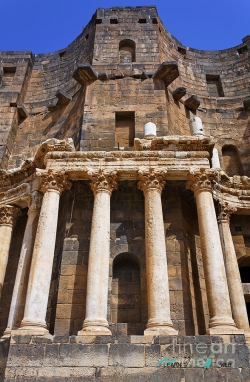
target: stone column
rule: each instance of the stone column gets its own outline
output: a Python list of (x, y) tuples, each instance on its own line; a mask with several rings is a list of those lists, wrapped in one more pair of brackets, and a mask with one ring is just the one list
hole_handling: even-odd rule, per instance
[(13, 230), (18, 218), (21, 214), (20, 208), (10, 205), (0, 206), (0, 243), (1, 247), (0, 260), (0, 299), (1, 297), (2, 291), (8, 260), (12, 234)]
[(108, 293), (109, 271), (110, 245), (110, 197), (113, 190), (117, 188), (116, 180), (116, 173), (107, 173), (100, 170), (99, 173), (89, 173), (91, 180), (91, 188), (94, 194), (94, 204), (92, 221), (88, 267), (87, 285), (86, 306), (86, 314), (82, 330), (78, 332), (78, 335), (112, 335), (108, 328), (107, 313)]
[(42, 194), (37, 191), (34, 191), (31, 196), (28, 214), (28, 218), (24, 235), (16, 276), (12, 297), (7, 327), (4, 333), (4, 336), (7, 336), (11, 334), (11, 330), (16, 330), (19, 326), (23, 317), (28, 282), (31, 262), (33, 249), (36, 233), (40, 211), (42, 199)]
[(235, 333), (240, 334), (240, 331), (236, 327), (232, 314), (224, 262), (219, 232), (212, 195), (212, 187), (217, 171), (201, 169), (201, 171), (194, 171), (188, 175), (187, 189), (193, 189), (196, 200), (200, 237), (206, 286), (210, 318), (209, 327), (206, 334), (216, 335), (231, 334)]
[(146, 171), (139, 171), (139, 177), (138, 188), (143, 191), (145, 199), (145, 227), (146, 261), (147, 292), (148, 304), (148, 319), (147, 328), (144, 332), (144, 335), (177, 335), (178, 333), (173, 327), (170, 315), (170, 302), (167, 261), (165, 236), (161, 197), (161, 193), (165, 183), (163, 179), (166, 174), (162, 171), (144, 170)]
[(249, 324), (242, 284), (238, 264), (234, 245), (230, 229), (230, 218), (232, 213), (237, 211), (237, 208), (231, 206), (226, 203), (220, 203), (219, 207), (218, 222), (222, 246), (224, 254), (226, 271), (233, 316), (237, 327), (246, 331), (249, 331)]
[(48, 333), (47, 327), (45, 322), (50, 285), (56, 237), (58, 214), (60, 195), (64, 189), (69, 189), (71, 185), (67, 180), (67, 176), (63, 172), (59, 173), (48, 172), (40, 170), (37, 174), (41, 178), (40, 189), (44, 194), (36, 235), (33, 252), (28, 284), (24, 315), (20, 328), (16, 331), (12, 331), (13, 334), (30, 335), (43, 335)]

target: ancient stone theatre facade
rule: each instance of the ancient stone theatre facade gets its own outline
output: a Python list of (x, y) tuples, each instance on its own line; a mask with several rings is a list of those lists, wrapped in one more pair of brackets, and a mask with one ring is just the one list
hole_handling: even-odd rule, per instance
[(36, 55), (29, 51), (0, 51), (0, 336), (0, 381), (181, 381), (249, 381), (250, 257), (250, 36), (245, 37), (240, 45), (223, 51), (203, 51), (185, 47), (165, 29), (154, 6), (98, 9), (79, 37), (66, 48), (56, 52)]

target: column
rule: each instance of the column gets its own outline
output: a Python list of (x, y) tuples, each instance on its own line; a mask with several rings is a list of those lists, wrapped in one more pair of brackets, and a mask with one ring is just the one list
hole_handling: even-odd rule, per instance
[(215, 180), (216, 171), (203, 169), (191, 172), (188, 176), (187, 188), (193, 190), (196, 199), (200, 237), (206, 286), (210, 318), (209, 327), (206, 334), (216, 335), (231, 334), (235, 333), (240, 334), (240, 331), (236, 327), (232, 314), (224, 262), (219, 232), (212, 195), (212, 186)]
[(29, 335), (43, 335), (48, 334), (47, 326), (45, 321), (49, 294), (55, 245), (57, 227), (59, 203), (60, 195), (64, 189), (69, 189), (71, 185), (67, 180), (67, 176), (63, 172), (57, 173), (49, 172), (40, 170), (37, 174), (40, 178), (40, 190), (44, 193), (34, 246), (28, 284), (24, 315), (20, 328), (16, 331), (12, 331), (12, 334)]
[(245, 331), (249, 331), (249, 324), (242, 284), (238, 264), (234, 245), (230, 229), (230, 220), (231, 214), (237, 211), (237, 208), (231, 206), (226, 203), (220, 203), (219, 208), (218, 222), (222, 246), (223, 251), (224, 255), (227, 278), (232, 309), (233, 317), (235, 321), (236, 325), (239, 329), (244, 329)]
[(28, 282), (31, 262), (33, 249), (36, 233), (40, 211), (42, 199), (42, 195), (39, 191), (34, 191), (31, 196), (28, 214), (28, 218), (23, 239), (16, 276), (12, 297), (8, 321), (7, 327), (4, 333), (4, 336), (9, 336), (12, 330), (18, 329), (19, 326), (23, 317)]
[(146, 255), (147, 299), (148, 297), (148, 319), (147, 328), (144, 332), (144, 335), (177, 335), (178, 333), (173, 327), (170, 315), (170, 302), (167, 261), (165, 237), (161, 198), (161, 193), (165, 184), (164, 177), (166, 173), (162, 171), (144, 170), (146, 171), (139, 171), (139, 177), (138, 188), (143, 191), (145, 199), (145, 233)]
[(101, 170), (97, 173), (89, 173), (91, 180), (91, 188), (94, 194), (94, 202), (92, 222), (88, 266), (87, 286), (86, 305), (86, 314), (82, 330), (78, 332), (78, 335), (112, 335), (108, 327), (107, 315), (108, 293), (109, 271), (110, 245), (110, 197), (113, 190), (117, 188), (116, 177), (116, 173), (108, 173)]
[(21, 214), (20, 208), (10, 205), (0, 206), (0, 243), (1, 247), (0, 262), (0, 299), (1, 297), (2, 291), (8, 260), (12, 234), (13, 230), (18, 218)]

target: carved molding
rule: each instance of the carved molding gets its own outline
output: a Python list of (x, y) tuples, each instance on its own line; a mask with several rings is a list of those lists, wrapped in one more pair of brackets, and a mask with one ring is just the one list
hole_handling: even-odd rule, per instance
[(223, 203), (219, 203), (218, 210), (218, 214), (217, 218), (219, 223), (223, 221), (231, 222), (230, 221), (231, 214), (235, 213), (237, 210), (237, 208), (235, 206), (231, 205), (230, 204), (226, 202), (221, 202)]
[(71, 187), (71, 183), (66, 179), (68, 179), (68, 175), (63, 172), (53, 172), (53, 170), (45, 171), (47, 170), (39, 170), (35, 173), (40, 180), (39, 191), (43, 192), (44, 193), (48, 190), (55, 190), (59, 192), (61, 194), (64, 190), (72, 188)]
[(118, 188), (118, 186), (116, 180), (116, 176), (117, 178), (116, 172), (110, 172), (102, 170), (100, 170), (97, 172), (88, 171), (88, 175), (91, 180), (91, 184), (90, 185), (94, 195), (98, 192), (107, 192), (111, 195), (112, 192)]
[(13, 186), (15, 187), (19, 184), (23, 182), (32, 182), (36, 168), (43, 169), (45, 168), (45, 156), (50, 152), (71, 152), (75, 151), (75, 149), (72, 138), (68, 138), (64, 140), (58, 140), (54, 138), (46, 141), (41, 144), (38, 149), (36, 153), (34, 158), (28, 159), (24, 161), (21, 167), (10, 170), (6, 170), (0, 169), (0, 189), (4, 190)]
[(14, 206), (6, 205), (0, 207), (0, 225), (9, 225), (13, 227), (14, 227), (16, 223), (18, 218), (21, 214), (21, 212), (20, 208)]
[(188, 180), (186, 184), (186, 189), (191, 189), (194, 193), (195, 194), (198, 192), (203, 191), (207, 191), (212, 192), (212, 190), (218, 176), (218, 172), (212, 169), (202, 169), (198, 170), (191, 170), (189, 174), (188, 175)]
[(164, 187), (166, 182), (164, 180), (167, 174), (167, 170), (157, 170), (151, 169), (147, 170), (142, 169), (138, 171), (138, 176), (139, 180), (138, 184), (138, 188), (144, 192), (148, 190), (149, 189), (156, 189), (161, 193)]

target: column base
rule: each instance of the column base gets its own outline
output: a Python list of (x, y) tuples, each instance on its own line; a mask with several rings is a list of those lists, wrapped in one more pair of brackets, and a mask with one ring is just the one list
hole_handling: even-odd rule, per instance
[(88, 327), (84, 327), (81, 331), (78, 331), (77, 336), (104, 336), (102, 335), (110, 336), (112, 335), (111, 331), (106, 327), (98, 326), (86, 326)]
[(236, 334), (238, 335), (245, 334), (245, 333), (244, 329), (238, 329), (237, 327), (229, 326), (218, 326), (216, 327), (212, 327), (207, 329), (206, 334), (209, 335), (215, 335), (213, 336), (222, 335), (229, 335)]
[(172, 323), (164, 322), (158, 323), (154, 321), (155, 322), (150, 322), (150, 319), (144, 332), (144, 336), (152, 335), (156, 336), (161, 335), (178, 335), (178, 331), (174, 329)]
[(87, 336), (91, 335), (95, 336), (100, 335), (105, 335), (109, 336), (112, 335), (112, 334), (108, 327), (109, 327), (108, 322), (106, 319), (98, 319), (94, 320), (86, 319), (84, 321), (82, 330), (77, 333), (78, 336)]
[(12, 330), (11, 333), (11, 335), (24, 336), (45, 336), (49, 335), (49, 331), (47, 329), (43, 328), (28, 326), (30, 327), (22, 327), (16, 330)]
[(41, 336), (45, 336), (49, 334), (49, 332), (45, 323), (37, 322), (35, 322), (23, 321), (18, 329), (14, 330), (11, 330), (11, 335), (19, 335), (23, 336), (26, 335)]

